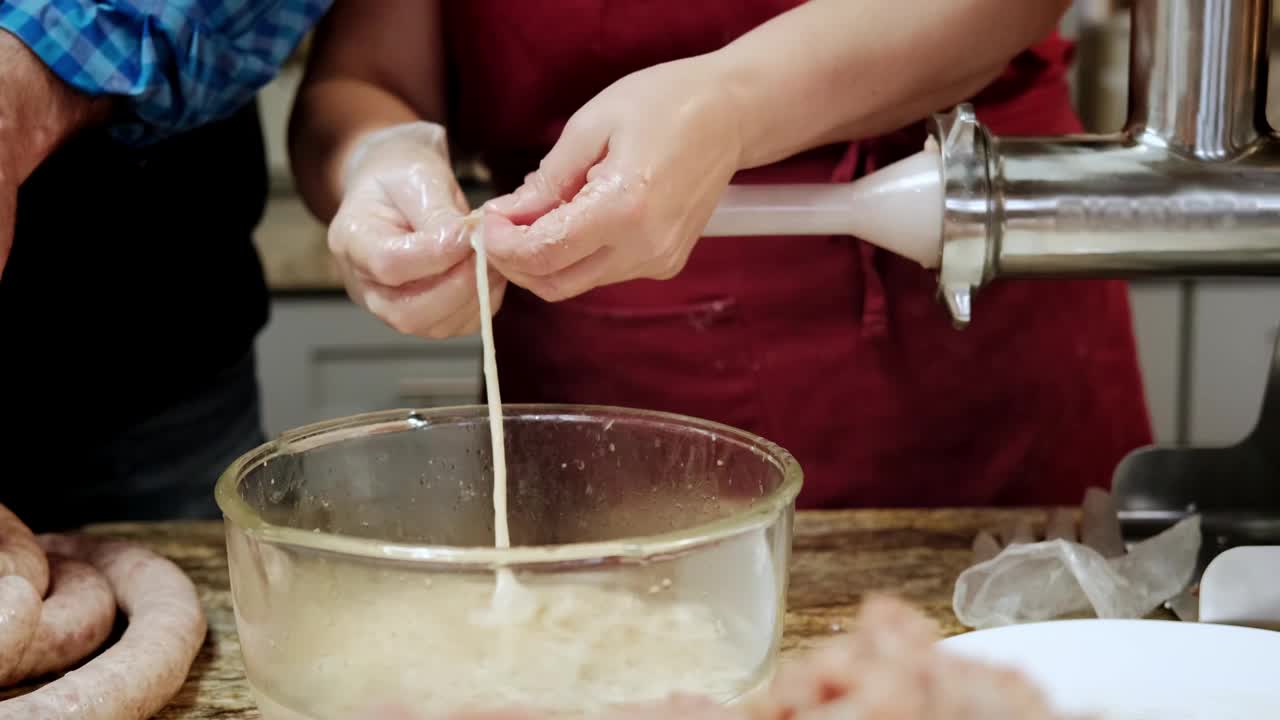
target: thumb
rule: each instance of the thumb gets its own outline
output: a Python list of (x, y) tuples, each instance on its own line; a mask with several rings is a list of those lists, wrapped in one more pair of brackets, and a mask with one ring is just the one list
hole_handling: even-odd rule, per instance
[(973, 557), (974, 564), (979, 564), (985, 562), (998, 556), (1003, 549), (999, 541), (989, 531), (982, 531), (975, 538), (972, 545)]
[(16, 191), (12, 191), (7, 187), (0, 187), (0, 278), (2, 278), (12, 248), (16, 218), (16, 210), (17, 200)]
[(610, 133), (606, 124), (575, 115), (566, 125), (557, 142), (540, 164), (538, 170), (527, 176), (522, 186), (512, 193), (489, 201), (485, 208), (505, 216), (514, 224), (526, 225), (562, 204), (571, 200), (587, 181), (588, 172), (606, 153)]

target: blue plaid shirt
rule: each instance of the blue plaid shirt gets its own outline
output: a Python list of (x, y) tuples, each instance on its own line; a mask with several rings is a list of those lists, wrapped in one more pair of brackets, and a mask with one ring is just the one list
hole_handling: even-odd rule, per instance
[(127, 111), (123, 120), (111, 129), (117, 138), (132, 144), (145, 144), (231, 114), (253, 98), (259, 89), (271, 80), (316, 20), (327, 10), (331, 0), (0, 0), (0, 28), (15, 35), (66, 83), (90, 95), (120, 95)]

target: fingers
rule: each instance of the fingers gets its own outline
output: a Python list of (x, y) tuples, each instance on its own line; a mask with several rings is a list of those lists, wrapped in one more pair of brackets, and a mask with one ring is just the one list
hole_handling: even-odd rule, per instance
[(557, 302), (574, 297), (602, 284), (604, 279), (611, 269), (611, 260), (615, 254), (615, 249), (611, 247), (603, 247), (584, 259), (550, 276), (540, 277), (513, 274), (512, 280), (547, 302)]
[(1029, 522), (1025, 520), (1005, 522), (996, 532), (980, 531), (973, 541), (972, 550), (975, 564), (984, 562), (993, 559), (1001, 553), (1005, 547), (1016, 544), (1028, 544), (1036, 542), (1035, 534)]
[[(1126, 551), (1114, 502), (1108, 493), (1094, 488), (1087, 491), (1082, 510), (1082, 520), (1078, 533), (1075, 511), (1064, 508), (1052, 510), (1047, 517), (1044, 535), (1046, 541), (1061, 539), (1069, 542), (1085, 544), (1109, 559), (1123, 555)], [(1007, 522), (995, 532), (983, 531), (976, 536), (972, 546), (975, 564), (994, 558), (1008, 545), (1036, 543), (1038, 539), (1030, 523), (1025, 520)]]
[(495, 213), (486, 213), (485, 240), (490, 260), (509, 277), (518, 276), (544, 278), (562, 271), (600, 250), (610, 239), (610, 228), (630, 227), (640, 220), (638, 211), (640, 192), (627, 191), (635, 183), (627, 183), (618, 175), (609, 175), (601, 179), (593, 179), (569, 203), (561, 205), (539, 217), (530, 226), (515, 225), (510, 219)]
[(1021, 544), (1035, 543), (1036, 539), (1035, 534), (1029, 521), (1025, 520), (1017, 520), (1003, 526), (1000, 531), (1000, 539), (1004, 545)]
[[(445, 337), (458, 337), (477, 333), (480, 329), (481, 308), (477, 294), (473, 289), (472, 297), (465, 307), (459, 309), (437, 325), (438, 332)], [(490, 312), (496, 313), (501, 303), (507, 284), (506, 278), (490, 270), (489, 277)]]
[(0, 277), (3, 277), (4, 272), (12, 247), (16, 217), (16, 192), (10, 192), (8, 188), (0, 188)]
[(413, 229), (422, 231), (460, 221), (469, 211), (466, 197), (451, 172), (444, 174), (418, 166), (411, 166), (405, 176), (392, 176), (375, 180), (380, 191), (408, 222)]
[[(462, 216), (449, 215), (447, 220), (432, 220), (435, 228), (430, 232), (392, 232), (394, 210), (386, 214), (353, 211), (335, 220), (330, 230), (330, 241), (350, 297), (399, 332), (432, 339), (455, 337), (478, 330), (480, 310), (475, 281), (475, 256), (462, 230)], [(491, 301), (495, 312), (504, 295), (507, 279), (491, 266), (489, 274)]]
[(1001, 551), (1001, 546), (994, 536), (985, 531), (978, 533), (973, 543), (974, 564), (985, 562), (998, 556)]
[(526, 177), (524, 184), (511, 194), (490, 201), (485, 205), (518, 225), (527, 225), (564, 203), (574, 198), (587, 182), (589, 172), (606, 154), (609, 136), (608, 125), (579, 114), (570, 119), (555, 145), (541, 163), (538, 170)]
[(468, 328), (473, 324), (477, 324), (480, 311), (478, 300), (472, 299), (463, 306), (457, 309), (446, 318), (436, 323), (433, 330), (427, 337), (432, 337), (436, 339), (441, 339), (464, 336), (468, 334)]
[(1051, 511), (1047, 520), (1045, 536), (1047, 540), (1063, 539), (1073, 543), (1077, 541), (1076, 525), (1074, 512), (1066, 509), (1056, 509)]
[[(478, 328), (480, 309), (474, 273), (476, 261), (466, 229), (466, 199), (446, 165), (395, 156), (384, 157), (385, 165), (373, 168), (352, 186), (329, 229), (328, 240), (352, 299), (401, 333), (436, 339), (456, 336)], [(495, 268), (489, 270), (491, 300), (500, 303), (507, 281)]]
[[(443, 339), (473, 334), (479, 331), (480, 309), (475, 282), (474, 254), (443, 275), (397, 287), (382, 286), (351, 274), (344, 278), (351, 298), (399, 332), (431, 339)], [(491, 312), (496, 313), (501, 306), (509, 282), (496, 271), (489, 271)]]
[(1081, 534), (1082, 542), (1098, 552), (1106, 558), (1112, 558), (1124, 555), (1126, 551), (1116, 506), (1113, 499), (1109, 493), (1097, 488), (1089, 488), (1086, 492), (1082, 507)]
[(443, 273), (461, 261), (470, 250), (461, 230), (463, 217), (467, 210), (465, 198), (448, 168), (431, 163), (405, 161), (364, 178), (344, 200), (329, 229), (329, 243), (331, 250), (360, 274), (381, 285), (395, 287)]
[[(608, 238), (607, 228), (629, 218), (628, 213), (634, 206), (637, 193), (629, 193), (623, 175), (605, 170), (601, 164), (608, 148), (609, 133), (606, 124), (575, 116), (567, 125), (559, 140), (542, 162), (538, 170), (527, 177), (524, 184), (514, 193), (486, 202), (486, 246), (491, 262), (514, 280), (518, 277), (527, 280), (552, 276), (590, 257), (604, 246)], [(515, 281), (526, 287), (540, 283)], [(554, 293), (561, 300), (566, 294)]]
[[(495, 278), (494, 274), (491, 274), (490, 283), (490, 310), (495, 315), (499, 310), (503, 301), (508, 284), (507, 280), (499, 275)], [(478, 301), (474, 310), (466, 323), (454, 336), (461, 336), (473, 335), (480, 332), (480, 317)]]
[(422, 217), (423, 225), (411, 228), (390, 209), (377, 210), (366, 206), (355, 206), (349, 210), (341, 209), (329, 229), (329, 244), (332, 251), (358, 274), (381, 286), (395, 287), (440, 274), (455, 266), (471, 252), (461, 231), (462, 216), (451, 209), (438, 210), (430, 217)]
[(356, 289), (360, 294), (359, 302), (393, 328), (402, 333), (435, 339), (445, 339), (466, 324), (460, 320), (459, 312), (475, 301), (474, 254), (450, 269), (444, 274), (394, 287), (365, 282)]

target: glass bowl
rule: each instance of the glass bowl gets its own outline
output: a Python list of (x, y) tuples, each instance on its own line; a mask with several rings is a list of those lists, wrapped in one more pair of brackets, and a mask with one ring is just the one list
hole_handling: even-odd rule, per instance
[[(789, 453), (771, 442), (734, 428), (678, 415), (608, 407), (507, 405), (504, 410), (511, 548), (495, 548), (490, 437), (485, 406), (378, 412), (312, 425), (285, 434), (238, 459), (219, 479), (215, 496), (225, 516), (232, 599), (247, 676), (265, 720), (353, 720), (378, 707), (399, 706), (429, 717), (449, 712), (518, 706), (575, 716), (610, 705), (658, 699), (674, 692), (697, 692), (730, 704), (768, 682), (776, 663), (782, 631), (793, 514), (803, 472)], [(492, 604), (497, 571), (512, 573), (519, 583), (519, 602), (501, 609)]]

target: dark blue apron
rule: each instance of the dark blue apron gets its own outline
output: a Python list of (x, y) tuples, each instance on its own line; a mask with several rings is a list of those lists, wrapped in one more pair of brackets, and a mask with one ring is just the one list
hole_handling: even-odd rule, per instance
[(66, 528), (89, 522), (216, 517), (211, 484), (227, 463), (262, 439), (252, 342), (268, 317), (268, 292), (251, 236), (263, 213), (268, 185), (265, 152), (256, 106), (250, 105), (230, 118), (144, 149), (124, 148), (99, 131), (79, 137), (52, 155), (20, 189), (14, 247), (0, 284), (0, 500), (36, 528)]

